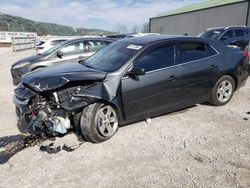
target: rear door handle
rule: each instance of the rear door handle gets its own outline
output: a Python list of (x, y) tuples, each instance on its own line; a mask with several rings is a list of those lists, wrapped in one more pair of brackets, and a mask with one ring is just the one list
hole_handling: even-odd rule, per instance
[(174, 81), (178, 78), (177, 77), (173, 75), (169, 77), (168, 80), (169, 81)]
[(219, 66), (212, 64), (214, 65), (212, 65), (208, 68), (213, 69), (217, 69), (218, 67)]

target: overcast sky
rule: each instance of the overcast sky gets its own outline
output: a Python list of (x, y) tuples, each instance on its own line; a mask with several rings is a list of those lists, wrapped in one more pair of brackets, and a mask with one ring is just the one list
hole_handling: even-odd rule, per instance
[(119, 0), (50, 0), (0, 0), (0, 12), (13, 15), (18, 16), (37, 21), (54, 23), (66, 25), (74, 27), (97, 28), (109, 30), (113, 30), (118, 25), (126, 25), (130, 29), (134, 25), (141, 25), (144, 23), (148, 22), (149, 18), (174, 9), (191, 4), (201, 2), (206, 0)]

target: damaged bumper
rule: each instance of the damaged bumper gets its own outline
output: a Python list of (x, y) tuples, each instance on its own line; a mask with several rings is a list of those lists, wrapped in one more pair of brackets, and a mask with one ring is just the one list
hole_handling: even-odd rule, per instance
[(32, 113), (31, 112), (29, 108), (28, 105), (30, 99), (26, 99), (22, 100), (18, 98), (16, 98), (18, 97), (14, 95), (12, 99), (14, 104), (15, 104), (16, 108), (16, 113), (18, 117), (23, 116), (26, 114)]

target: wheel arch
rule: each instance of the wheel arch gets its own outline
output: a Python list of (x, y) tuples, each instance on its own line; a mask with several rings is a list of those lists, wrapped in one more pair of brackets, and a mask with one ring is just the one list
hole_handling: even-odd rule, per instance
[(123, 114), (121, 108), (117, 102), (115, 101), (117, 100), (111, 101), (110, 101), (103, 99), (99, 99), (94, 102), (95, 103), (101, 103), (106, 104), (111, 106), (116, 110), (118, 118), (119, 123), (121, 119), (122, 121), (123, 119)]
[(235, 83), (235, 85), (234, 92), (238, 87), (238, 80), (237, 76), (233, 73), (229, 73), (222, 75), (224, 76), (228, 76), (232, 77)]

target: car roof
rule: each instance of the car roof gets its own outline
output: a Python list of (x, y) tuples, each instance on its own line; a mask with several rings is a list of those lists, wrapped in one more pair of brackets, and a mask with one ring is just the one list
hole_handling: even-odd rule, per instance
[(145, 36), (135, 37), (127, 38), (119, 40), (119, 41), (128, 43), (135, 44), (146, 45), (155, 42), (157, 42), (169, 40), (176, 40), (187, 39), (191, 39), (196, 40), (203, 41), (205, 40), (197, 37), (193, 37), (181, 35), (147, 35), (149, 36)]
[(237, 29), (250, 29), (250, 27), (242, 26), (227, 26), (225, 27), (216, 27), (208, 28), (207, 31), (221, 30), (225, 30), (230, 28)]
[(99, 37), (82, 37), (78, 38), (69, 40), (66, 41), (69, 42), (76, 41), (87, 40), (100, 40), (109, 41), (113, 41), (118, 40), (113, 38)]

